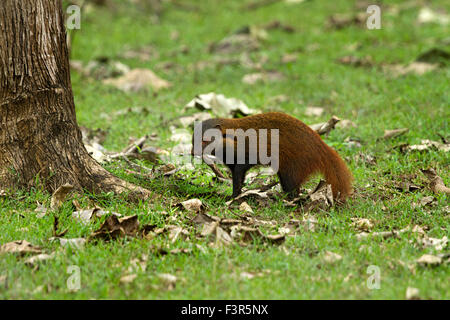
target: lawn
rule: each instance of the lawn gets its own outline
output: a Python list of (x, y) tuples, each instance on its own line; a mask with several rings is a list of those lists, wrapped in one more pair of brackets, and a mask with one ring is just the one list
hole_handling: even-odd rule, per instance
[[(267, 243), (258, 239), (243, 244), (238, 242), (222, 245), (200, 235), (191, 222), (195, 214), (181, 208), (178, 203), (194, 198), (200, 199), (209, 215), (232, 219), (244, 214), (237, 205), (226, 205), (232, 184), (215, 180), (209, 167), (196, 164), (196, 170), (183, 169), (170, 176), (157, 175), (148, 179), (131, 174), (128, 162), (118, 159), (104, 164), (105, 168), (124, 179), (149, 189), (154, 196), (136, 204), (113, 194), (73, 194), (56, 210), (48, 209), (43, 216), (34, 211), (40, 203), (49, 208), (51, 195), (40, 188), (37, 180), (35, 189), (0, 196), (0, 244), (23, 239), (54, 255), (52, 259), (30, 264), (24, 262), (30, 255), (0, 254), (0, 299), (405, 299), (408, 287), (419, 289), (414, 297), (425, 299), (450, 299), (448, 246), (422, 245), (421, 239), (449, 237), (449, 194), (433, 192), (421, 170), (434, 168), (446, 186), (450, 186), (448, 151), (432, 148), (420, 151), (407, 151), (405, 146), (418, 145), (425, 139), (440, 142), (450, 138), (449, 58), (443, 58), (433, 70), (420, 75), (412, 72), (396, 76), (392, 66), (411, 64), (422, 54), (434, 48), (450, 52), (450, 23), (418, 23), (421, 1), (381, 1), (381, 29), (368, 30), (363, 23), (348, 23), (341, 28), (329, 24), (330, 16), (337, 14), (353, 15), (366, 9), (356, 7), (355, 1), (306, 1), (299, 3), (278, 2), (253, 9), (245, 6), (255, 1), (162, 1), (161, 14), (153, 15), (147, 8), (116, 1), (106, 7), (87, 4), (82, 10), (81, 29), (72, 33), (71, 59), (87, 63), (101, 57), (120, 62), (132, 68), (147, 68), (171, 83), (171, 87), (155, 91), (125, 92), (75, 70), (71, 74), (78, 124), (83, 127), (106, 130), (105, 150), (119, 151), (129, 145), (130, 139), (155, 134), (149, 145), (170, 151), (177, 144), (171, 140), (171, 125), (185, 113), (184, 106), (198, 94), (214, 92), (242, 100), (250, 107), (263, 111), (283, 111), (309, 124), (324, 122), (334, 115), (352, 121), (354, 125), (338, 126), (322, 138), (346, 160), (354, 176), (355, 194), (343, 205), (309, 211), (301, 206), (288, 206), (282, 193), (263, 203), (254, 199), (247, 200), (255, 218), (274, 222), (263, 232), (275, 234), (291, 220), (300, 221), (315, 217), (314, 229), (301, 225), (280, 244)], [(59, 217), (57, 231), (68, 230), (63, 238), (86, 238), (103, 224), (105, 216), (84, 224), (73, 218), (74, 201), (82, 208), (98, 207), (127, 216), (137, 215), (140, 225), (179, 226), (187, 233), (174, 239), (168, 231), (153, 237), (123, 237), (109, 241), (88, 241), (82, 248), (62, 247), (59, 241), (52, 241), (55, 217)], [(259, 30), (274, 20), (289, 28), (267, 28), (260, 37), (258, 49), (246, 53), (254, 63), (263, 61), (261, 69), (283, 75), (280, 79), (249, 84), (241, 81), (245, 75), (261, 71), (243, 64), (219, 61), (243, 56), (211, 52), (210, 46), (248, 25)], [(359, 230), (354, 221), (370, 221), (369, 233), (410, 229), (392, 237), (371, 236), (358, 241)], [(149, 60), (123, 56), (123, 51), (151, 47)], [(425, 266), (416, 261), (426, 253), (440, 258), (443, 262)], [(73, 274), (73, 265), (81, 276), (79, 289), (71, 290), (67, 284)], [(432, 1), (433, 12), (450, 12), (447, 0)], [(406, 134), (383, 140), (385, 130), (408, 128)], [(323, 108), (322, 115), (310, 115), (306, 109), (311, 106)], [(132, 160), (137, 164), (151, 168), (162, 166), (143, 160)], [(357, 63), (353, 65), (340, 62), (342, 57), (352, 57)], [(374, 269), (379, 277), (378, 287), (373, 288)], [(289, 63), (283, 60), (287, 53), (295, 57)], [(305, 188), (313, 188), (318, 180), (314, 179)], [(119, 112), (128, 108), (136, 108), (137, 112)]]

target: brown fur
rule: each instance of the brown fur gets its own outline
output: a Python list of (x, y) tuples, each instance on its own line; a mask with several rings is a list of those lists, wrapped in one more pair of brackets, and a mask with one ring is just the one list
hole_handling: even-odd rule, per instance
[[(337, 152), (328, 146), (314, 130), (299, 120), (286, 114), (278, 112), (272, 112), (270, 113), (260, 114), (237, 119), (213, 119), (207, 120), (202, 123), (203, 130), (211, 128), (220, 128), (223, 134), (225, 134), (226, 129), (243, 129), (244, 131), (248, 129), (268, 129), (269, 133), (271, 129), (279, 129), (279, 169), (278, 173), (283, 190), (287, 192), (291, 192), (298, 189), (312, 174), (319, 173), (323, 174), (326, 180), (332, 187), (333, 195), (342, 200), (349, 196), (352, 191), (352, 175), (344, 162), (337, 153)], [(270, 155), (270, 134), (268, 138), (268, 149)]]

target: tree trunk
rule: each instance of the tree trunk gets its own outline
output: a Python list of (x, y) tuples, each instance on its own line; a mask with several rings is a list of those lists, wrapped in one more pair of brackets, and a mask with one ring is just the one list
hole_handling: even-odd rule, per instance
[(0, 7), (0, 189), (30, 188), (38, 182), (51, 192), (67, 182), (78, 189), (86, 189), (92, 192), (112, 192), (119, 193), (126, 192), (133, 198), (147, 198), (149, 191), (126, 182), (112, 175), (97, 163), (87, 152), (82, 142), (81, 133), (77, 125), (70, 77), (68, 53), (61, 0), (1, 0)]

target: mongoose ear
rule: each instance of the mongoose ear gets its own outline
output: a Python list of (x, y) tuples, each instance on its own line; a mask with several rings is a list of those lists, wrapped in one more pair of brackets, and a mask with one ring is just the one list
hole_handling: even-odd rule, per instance
[(219, 130), (223, 133), (223, 132), (222, 128), (220, 124), (216, 124), (214, 127), (214, 129), (218, 129)]

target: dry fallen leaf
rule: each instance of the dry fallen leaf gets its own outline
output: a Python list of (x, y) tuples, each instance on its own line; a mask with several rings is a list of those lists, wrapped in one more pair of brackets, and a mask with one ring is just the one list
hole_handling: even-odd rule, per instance
[(283, 74), (277, 71), (264, 71), (266, 72), (261, 72), (248, 74), (243, 76), (242, 81), (242, 82), (246, 84), (253, 85), (259, 82), (267, 83), (272, 82), (276, 82), (284, 80), (285, 78)]
[(64, 201), (66, 197), (74, 188), (72, 185), (68, 184), (63, 184), (65, 185), (60, 186), (53, 194), (51, 198), (51, 203), (50, 205), (51, 209), (55, 210), (59, 208), (62, 204)]
[(260, 40), (263, 40), (267, 38), (267, 33), (264, 29), (253, 26), (246, 26), (237, 31), (229, 36), (228, 36), (217, 43), (215, 43), (210, 46), (210, 52), (227, 55), (258, 50), (260, 47)]
[(128, 284), (133, 282), (136, 279), (137, 275), (138, 274), (129, 274), (131, 275), (126, 275), (120, 278), (120, 283), (124, 284)]
[(323, 113), (325, 108), (319, 107), (310, 106), (306, 108), (305, 113), (306, 116), (311, 116), (320, 117)]
[(351, 218), (352, 222), (351, 226), (355, 227), (357, 230), (362, 231), (368, 232), (373, 228), (373, 224), (369, 219), (365, 218)]
[(175, 287), (176, 283), (178, 280), (179, 279), (175, 276), (171, 274), (165, 273), (161, 273), (163, 274), (158, 274), (157, 277), (167, 286), (167, 290), (173, 290)]
[(199, 199), (189, 199), (191, 200), (187, 200), (180, 203), (182, 207), (186, 210), (190, 212), (197, 212), (197, 213), (203, 210), (204, 209), (204, 205), (203, 205), (201, 200)]
[(139, 69), (134, 69), (120, 77), (116, 78), (110, 78), (103, 80), (104, 83), (112, 85), (123, 91), (129, 92), (133, 92), (144, 91), (150, 86), (156, 91), (162, 89), (171, 87), (171, 84), (167, 81), (159, 77), (152, 71), (148, 69), (141, 69), (137, 68)]
[(207, 112), (198, 112), (188, 116), (184, 116), (178, 119), (178, 120), (182, 126), (184, 128), (192, 126), (196, 121), (204, 121), (208, 119), (212, 118), (211, 114)]
[(269, 198), (268, 193), (267, 191), (263, 192), (261, 190), (257, 189), (252, 189), (244, 192), (237, 196), (237, 197), (226, 202), (226, 206), (227, 204), (228, 206), (235, 201), (237, 201), (241, 199), (249, 197), (253, 197), (265, 200)]
[(364, 12), (360, 12), (356, 14), (353, 13), (349, 14), (333, 14), (333, 15), (329, 17), (328, 23), (328, 27), (337, 29), (341, 29), (345, 27), (348, 27), (352, 25), (365, 25), (366, 20), (368, 15)]
[(437, 251), (441, 251), (447, 247), (448, 243), (448, 239), (445, 235), (442, 239), (437, 238), (425, 237), (417, 239), (418, 242), (422, 248), (426, 248), (431, 247), (435, 249)]
[(305, 207), (305, 211), (308, 211), (314, 208), (319, 208), (326, 209), (334, 205), (334, 200), (331, 185), (325, 183), (325, 181), (321, 180), (314, 190), (309, 194), (310, 201)]
[(217, 222), (221, 220), (219, 217), (212, 216), (208, 214), (201, 212), (200, 212), (191, 220), (196, 224), (202, 225), (206, 223)]
[(158, 53), (154, 47), (150, 45), (149, 45), (134, 49), (128, 49), (122, 53), (121, 52), (121, 57), (127, 59), (138, 59), (145, 62), (159, 57)]
[(279, 245), (285, 241), (285, 234), (269, 235), (265, 235), (261, 230), (257, 228), (239, 225), (232, 226), (231, 236), (235, 239), (239, 239), (245, 242), (252, 242), (256, 239), (261, 240), (262, 242)]
[(136, 236), (139, 230), (139, 224), (138, 220), (137, 215), (129, 216), (118, 219), (116, 216), (109, 216), (104, 222), (98, 230), (94, 232), (90, 235), (90, 239), (102, 239), (106, 240), (113, 239), (118, 237), (131, 236)]
[(450, 188), (446, 187), (441, 177), (437, 175), (436, 171), (432, 168), (429, 168), (431, 169), (426, 169), (421, 171), (426, 175), (430, 182), (430, 187), (433, 192), (438, 193), (444, 193), (449, 194), (450, 192)]
[(420, 76), (426, 73), (434, 70), (438, 68), (439, 64), (433, 64), (425, 62), (420, 62), (414, 61), (407, 65), (406, 66), (401, 64), (388, 65), (384, 66), (384, 68), (391, 72), (396, 76), (400, 76), (412, 73)]
[(43, 205), (38, 203), (38, 204), (35, 210), (33, 211), (36, 213), (36, 217), (39, 218), (43, 218), (46, 214), (48, 209), (44, 206)]
[(419, 23), (435, 23), (443, 25), (445, 25), (449, 24), (450, 20), (450, 16), (446, 14), (437, 12), (427, 7), (423, 7), (419, 12), (418, 18), (417, 19)]
[(0, 254), (7, 253), (17, 253), (21, 255), (23, 255), (29, 253), (35, 253), (40, 254), (42, 251), (40, 247), (33, 245), (27, 241), (25, 240), (18, 240), (12, 242), (6, 243), (1, 246), (0, 247)]
[(95, 209), (88, 209), (86, 210), (76, 211), (72, 213), (72, 217), (77, 220), (86, 225), (89, 224), (90, 221)]
[(167, 228), (169, 232), (169, 241), (170, 239), (171, 243), (175, 243), (177, 239), (187, 239), (189, 235), (189, 232), (181, 227), (169, 225)]
[(446, 144), (440, 143), (439, 142), (426, 139), (422, 140), (421, 139), (421, 144), (415, 145), (406, 145), (406, 146), (402, 148), (402, 150), (409, 151), (424, 151), (436, 149), (440, 151), (442, 151), (446, 152), (450, 151), (450, 144)]
[(441, 264), (443, 262), (441, 257), (440, 257), (433, 255), (427, 254), (425, 254), (415, 261), (420, 265), (423, 266), (437, 266)]
[(41, 254), (36, 255), (29, 258), (24, 261), (24, 263), (30, 266), (34, 266), (36, 265), (40, 262), (52, 259), (55, 257), (54, 253), (50, 254), (41, 253)]
[(232, 237), (223, 229), (221, 227), (217, 226), (216, 229), (216, 244), (221, 244), (228, 245), (232, 243), (233, 241)]
[(304, 227), (305, 231), (315, 232), (316, 230), (316, 226), (318, 222), (317, 218), (308, 214), (306, 214), (302, 219), (302, 221), (301, 222)]
[(406, 291), (406, 299), (409, 300), (420, 300), (419, 291), (419, 289), (411, 287), (408, 287)]
[(289, 63), (293, 63), (293, 62), (297, 61), (298, 58), (298, 54), (296, 53), (287, 53), (283, 55), (281, 59), (281, 62), (285, 64)]
[(371, 56), (367, 56), (362, 58), (354, 56), (345, 56), (338, 59), (338, 62), (345, 65), (349, 65), (355, 67), (370, 67), (374, 66), (374, 62)]
[(185, 106), (186, 109), (192, 108), (196, 108), (202, 111), (204, 110), (208, 110), (212, 111), (214, 115), (221, 117), (226, 117), (235, 116), (240, 114), (245, 116), (250, 115), (257, 113), (257, 110), (251, 109), (242, 101), (235, 98), (228, 98), (221, 94), (217, 94), (211, 91), (210, 93), (198, 95)]
[(241, 211), (247, 212), (251, 214), (253, 214), (253, 210), (252, 209), (248, 203), (244, 201), (240, 204), (239, 209)]
[(400, 128), (402, 129), (385, 130), (385, 132), (383, 138), (384, 139), (386, 140), (394, 138), (402, 135), (409, 131), (409, 129), (407, 128)]
[(344, 129), (351, 128), (357, 128), (357, 124), (354, 122), (348, 119), (343, 119), (335, 125), (337, 126), (335, 127)]
[(325, 251), (323, 258), (324, 262), (331, 264), (333, 264), (338, 261), (342, 260), (342, 256), (333, 252), (329, 251)]
[(319, 135), (323, 135), (328, 133), (335, 128), (335, 125), (341, 120), (337, 117), (335, 116), (332, 116), (332, 118), (326, 122), (325, 123), (321, 123), (310, 125), (311, 129), (312, 129), (318, 133)]
[(362, 232), (356, 235), (357, 240), (360, 241), (366, 239), (370, 237), (379, 237), (385, 239), (387, 239), (393, 237), (397, 237), (401, 234), (412, 230), (408, 227), (400, 230), (387, 231), (377, 232), (368, 233), (366, 232)]
[(86, 242), (86, 239), (84, 238), (73, 238), (69, 239), (61, 238), (51, 238), (52, 240), (55, 239), (54, 240), (58, 239), (62, 247), (65, 248), (69, 247), (73, 249), (82, 249), (84, 246)]

